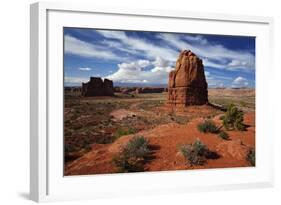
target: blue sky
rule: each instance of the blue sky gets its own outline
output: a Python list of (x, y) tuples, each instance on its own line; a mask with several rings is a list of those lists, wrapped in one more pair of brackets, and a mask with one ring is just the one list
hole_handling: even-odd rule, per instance
[(64, 76), (65, 86), (76, 86), (88, 81), (90, 76), (98, 76), (113, 80), (115, 84), (139, 84), (149, 86), (155, 84), (167, 84), (168, 78), (168, 74), (174, 67), (180, 51), (185, 49), (190, 50), (202, 59), (205, 69), (205, 73), (209, 87), (255, 87), (255, 37), (232, 36), (193, 34), (152, 32), (136, 31), (120, 31), (72, 28), (64, 28)]

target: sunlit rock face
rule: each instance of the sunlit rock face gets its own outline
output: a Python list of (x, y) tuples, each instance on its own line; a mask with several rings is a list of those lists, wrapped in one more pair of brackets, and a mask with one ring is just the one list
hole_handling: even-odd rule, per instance
[(202, 60), (189, 50), (183, 50), (180, 54), (177, 60), (175, 69), (169, 73), (168, 92), (168, 104), (175, 106), (184, 107), (190, 105), (202, 105), (208, 103), (208, 89), (207, 91), (208, 86), (206, 80)]

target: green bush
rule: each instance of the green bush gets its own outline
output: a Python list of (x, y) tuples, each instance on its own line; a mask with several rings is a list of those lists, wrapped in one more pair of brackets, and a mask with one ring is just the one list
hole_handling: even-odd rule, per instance
[(190, 165), (204, 165), (206, 162), (206, 158), (209, 154), (209, 150), (206, 145), (202, 143), (198, 138), (193, 144), (182, 145), (180, 148), (180, 151), (188, 162), (189, 162)]
[(218, 134), (218, 137), (222, 139), (227, 140), (229, 139), (229, 136), (226, 132), (222, 131)]
[(138, 158), (143, 158), (147, 156), (150, 152), (148, 147), (149, 143), (147, 139), (146, 139), (142, 136), (135, 136), (129, 141), (123, 149), (123, 152), (126, 156)]
[(146, 139), (142, 136), (135, 136), (122, 148), (121, 152), (114, 156), (112, 160), (113, 164), (119, 169), (119, 172), (136, 172), (143, 171), (144, 169), (145, 158), (149, 156), (151, 153), (149, 147), (148, 148), (149, 143), (147, 139)]
[(125, 135), (134, 134), (136, 131), (134, 128), (130, 127), (126, 129), (122, 128), (118, 128), (117, 131), (116, 131), (114, 136), (117, 138), (118, 138)]
[(250, 150), (247, 155), (246, 159), (250, 164), (251, 166), (255, 166), (255, 150), (254, 149), (250, 149)]
[(113, 156), (112, 161), (114, 165), (118, 168), (118, 172), (124, 173), (133, 172), (139, 172), (144, 171), (144, 169), (143, 164), (139, 161), (135, 159), (131, 159), (129, 158), (125, 155), (121, 154), (122, 155), (117, 155)]
[(226, 114), (224, 115), (222, 119), (223, 121), (223, 125), (227, 130), (232, 129), (243, 131), (247, 130), (246, 129), (246, 127), (243, 123), (244, 119), (244, 115), (243, 111), (238, 109), (234, 104), (230, 104), (227, 108)]
[(217, 133), (219, 130), (212, 120), (206, 120), (202, 123), (198, 124), (198, 129), (200, 132), (207, 133)]

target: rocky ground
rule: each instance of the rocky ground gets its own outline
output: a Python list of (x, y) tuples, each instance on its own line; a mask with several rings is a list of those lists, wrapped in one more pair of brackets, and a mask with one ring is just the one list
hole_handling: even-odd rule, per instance
[[(220, 117), (224, 112), (211, 106), (206, 105), (200, 106), (191, 106), (185, 109), (175, 111), (166, 105), (167, 93), (151, 94), (125, 95), (119, 94), (115, 97), (82, 97), (65, 94), (65, 127), (64, 131), (65, 135), (65, 175), (77, 175), (92, 174), (113, 173), (118, 172), (112, 162), (112, 157), (119, 153), (120, 149), (134, 136), (143, 136), (149, 140), (149, 145), (152, 151), (152, 155), (145, 165), (145, 171), (179, 170), (186, 169), (236, 167), (249, 166), (246, 156), (249, 150), (255, 147), (255, 95), (254, 90), (246, 89), (209, 89), (209, 102), (225, 106), (230, 103), (234, 103), (245, 112), (244, 123), (248, 126), (246, 131), (227, 131), (230, 137), (229, 141), (218, 138), (217, 134), (206, 134), (199, 132), (197, 128), (198, 124), (206, 119), (212, 119), (218, 127), (222, 127)], [(208, 159), (207, 163), (202, 166), (189, 165), (179, 151), (179, 146), (186, 144), (193, 143), (196, 139), (200, 139), (212, 151), (218, 155), (213, 159)]]

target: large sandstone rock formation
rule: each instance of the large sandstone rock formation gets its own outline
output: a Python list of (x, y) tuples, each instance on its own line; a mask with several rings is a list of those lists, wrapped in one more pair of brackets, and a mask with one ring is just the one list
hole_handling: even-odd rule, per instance
[(168, 104), (175, 106), (184, 107), (190, 105), (202, 105), (208, 103), (208, 95), (207, 84), (204, 71), (204, 67), (201, 59), (196, 56), (195, 54), (188, 50), (183, 50), (180, 54), (176, 63), (176, 68), (169, 73), (168, 92)]
[(101, 78), (97, 77), (91, 77), (89, 82), (87, 83), (82, 83), (82, 93), (81, 91), (82, 96), (110, 96), (114, 95), (113, 84), (112, 80), (104, 79), (104, 82)]

